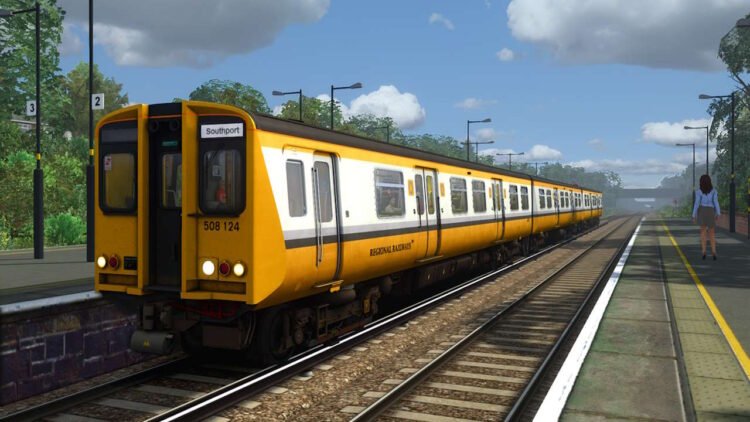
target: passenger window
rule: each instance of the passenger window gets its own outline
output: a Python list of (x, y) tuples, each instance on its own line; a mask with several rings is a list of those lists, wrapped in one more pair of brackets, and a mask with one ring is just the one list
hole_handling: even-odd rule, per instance
[(232, 213), (240, 212), (244, 206), (243, 199), (243, 193), (244, 185), (242, 177), (243, 164), (240, 151), (235, 149), (218, 149), (205, 151), (203, 155), (201, 170), (203, 174), (203, 190), (201, 196), (201, 207), (205, 212)]
[(454, 214), (461, 213), (466, 213), (468, 210), (467, 201), (467, 197), (466, 180), (457, 178), (450, 178), (451, 197), (452, 207), (452, 211)]
[(519, 208), (518, 191), (518, 187), (515, 185), (509, 185), (510, 209), (512, 211), (517, 211)]
[(333, 218), (333, 211), (331, 193), (331, 188), (329, 166), (327, 162), (317, 161), (314, 163), (316, 191), (319, 209), (319, 222), (330, 222)]
[(529, 200), (528, 187), (522, 186), (521, 189), (521, 201), (522, 209), (524, 210), (528, 210), (529, 208)]
[(136, 189), (136, 176), (135, 155), (132, 153), (113, 153), (104, 155), (102, 167), (103, 171), (103, 202), (105, 207), (111, 210), (118, 211), (127, 211), (135, 209)]
[(552, 191), (548, 189), (546, 192), (546, 200), (548, 210), (553, 208), (552, 201)]
[(485, 183), (481, 181), (472, 181), (473, 208), (474, 212), (486, 212), (486, 202)]
[(286, 164), (287, 187), (289, 215), (292, 217), (297, 217), (306, 215), (305, 182), (304, 175), (304, 167), (302, 161), (292, 160), (288, 160)]
[(427, 202), (428, 214), (433, 215), (435, 212), (435, 200), (434, 183), (432, 175), (426, 175), (427, 195)]
[(422, 175), (416, 175), (415, 178), (416, 193), (417, 209), (419, 215), (424, 215), (424, 194), (423, 179)]
[(403, 173), (389, 170), (375, 169), (376, 205), (377, 213), (378, 217), (391, 217), (400, 216), (405, 215)]
[(162, 175), (161, 204), (162, 208), (172, 209), (181, 208), (182, 169), (181, 157), (181, 153), (167, 153), (162, 156)]
[(545, 194), (545, 189), (539, 189), (538, 192), (539, 204), (539, 208), (542, 209), (546, 209)]

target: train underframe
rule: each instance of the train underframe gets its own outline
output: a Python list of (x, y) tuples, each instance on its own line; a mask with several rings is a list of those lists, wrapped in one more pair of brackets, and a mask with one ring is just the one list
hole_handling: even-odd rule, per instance
[(378, 313), (379, 303), (385, 299), (407, 298), (431, 285), (457, 277), (479, 273), (509, 264), (518, 256), (527, 256), (545, 245), (557, 242), (599, 224), (596, 218), (572, 226), (530, 236), (482, 250), (356, 284), (343, 287), (335, 293), (328, 292), (258, 311), (243, 303), (218, 301), (188, 301), (160, 298), (153, 298), (140, 305), (139, 326), (131, 339), (131, 348), (137, 351), (164, 354), (171, 352), (175, 343), (179, 342), (184, 350), (193, 355), (214, 349), (233, 350), (246, 353), (248, 358), (265, 363), (281, 361), (296, 352), (328, 341), (371, 322)]

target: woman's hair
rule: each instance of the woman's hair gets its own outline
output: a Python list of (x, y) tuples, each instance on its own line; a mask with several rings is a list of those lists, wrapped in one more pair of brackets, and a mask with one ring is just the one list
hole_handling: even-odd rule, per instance
[(709, 193), (710, 193), (713, 188), (710, 176), (706, 174), (705, 174), (700, 177), (700, 189), (703, 193), (707, 195)]

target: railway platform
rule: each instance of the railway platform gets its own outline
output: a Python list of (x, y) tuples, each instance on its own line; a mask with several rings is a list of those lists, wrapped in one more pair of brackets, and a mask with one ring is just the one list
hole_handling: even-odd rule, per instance
[(33, 258), (33, 250), (13, 250), (0, 252), (0, 305), (5, 305), (85, 292), (92, 291), (94, 286), (93, 281), (94, 270), (93, 263), (86, 262), (86, 245), (68, 247), (46, 248), (43, 260), (37, 260)]
[[(750, 319), (750, 241), (722, 230), (716, 231), (718, 260), (711, 260), (710, 248), (705, 261), (701, 256), (698, 228), (688, 220), (648, 217), (643, 223), (618, 280), (595, 335), (577, 359), (575, 345), (558, 375), (537, 416), (538, 421), (559, 403), (560, 420), (667, 420), (671, 421), (712, 420), (750, 420)], [(577, 342), (584, 344), (585, 327)]]

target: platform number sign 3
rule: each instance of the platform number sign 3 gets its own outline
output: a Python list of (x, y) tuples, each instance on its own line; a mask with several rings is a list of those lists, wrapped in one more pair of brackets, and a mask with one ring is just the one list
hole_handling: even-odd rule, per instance
[(37, 112), (37, 107), (36, 102), (35, 100), (31, 100), (26, 102), (26, 115), (29, 116), (36, 116)]
[(105, 102), (104, 104), (105, 99), (104, 97), (104, 93), (99, 93), (95, 94), (92, 94), (92, 109), (95, 110), (103, 110)]

